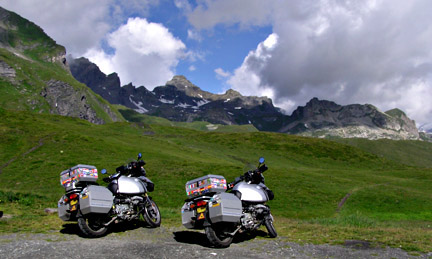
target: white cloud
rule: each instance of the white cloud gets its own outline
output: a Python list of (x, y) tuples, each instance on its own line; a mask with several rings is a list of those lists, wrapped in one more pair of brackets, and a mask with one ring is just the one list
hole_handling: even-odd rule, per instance
[(192, 65), (190, 66), (189, 67), (189, 71), (195, 71), (196, 69), (197, 68), (193, 65)]
[(271, 2), (259, 0), (234, 0), (236, 1), (228, 0), (207, 0), (198, 2), (196, 8), (188, 14), (188, 20), (196, 29), (207, 29), (212, 27), (219, 23), (231, 25), (239, 22), (242, 26), (248, 26), (268, 24), (271, 20), (274, 4), (276, 2)]
[(105, 53), (100, 49), (96, 48), (89, 50), (85, 55), (93, 62), (97, 63), (103, 72), (107, 74), (113, 72), (117, 72), (123, 85), (132, 82), (137, 86), (143, 85), (147, 88), (151, 90), (156, 86), (163, 85), (175, 75), (175, 68), (180, 60), (185, 54), (184, 52), (185, 46), (182, 41), (174, 37), (163, 25), (149, 22), (145, 19), (137, 18), (130, 18), (126, 24), (121, 26), (115, 31), (109, 34), (107, 38), (107, 43), (116, 51), (112, 55)]
[[(274, 34), (269, 35), (266, 40), (262, 42), (258, 45), (256, 50), (250, 51), (248, 55), (244, 60), (242, 66), (236, 69), (233, 75), (227, 80), (228, 84), (232, 86), (232, 88), (246, 95), (259, 96), (266, 96), (270, 98), (275, 99), (275, 92), (272, 86), (263, 84), (261, 76), (258, 72), (263, 69), (263, 65), (265, 65), (272, 56), (272, 50), (277, 46), (278, 42), (278, 35)], [(227, 77), (230, 76), (229, 73), (225, 73)]]
[(191, 12), (192, 8), (192, 7), (188, 0), (174, 0), (174, 3), (177, 8), (180, 9), (184, 10), (185, 13), (187, 13)]
[(202, 36), (201, 36), (198, 31), (189, 29), (187, 32), (188, 32), (188, 39), (195, 40), (199, 42), (203, 41), (202, 40)]
[(227, 77), (231, 76), (231, 73), (223, 70), (222, 68), (217, 68), (213, 71), (216, 73), (216, 77), (221, 80), (222, 79), (227, 78)]
[(383, 110), (397, 107), (402, 109), (412, 118), (421, 124), (431, 120), (432, 80), (432, 19), (430, 13), (432, 2), (427, 0), (400, 1), (386, 0), (352, 1), (335, 0), (285, 1), (234, 0), (208, 0), (199, 3), (189, 14), (188, 19), (196, 29), (211, 29), (218, 25), (237, 25), (241, 28), (255, 26), (272, 26), (274, 33), (246, 56), (243, 62), (226, 82), (244, 94), (260, 95), (265, 93), (272, 96), (276, 105), (283, 105), (285, 109), (291, 111), (299, 105), (303, 105), (313, 97), (335, 101), (341, 104), (358, 103), (370, 103)]

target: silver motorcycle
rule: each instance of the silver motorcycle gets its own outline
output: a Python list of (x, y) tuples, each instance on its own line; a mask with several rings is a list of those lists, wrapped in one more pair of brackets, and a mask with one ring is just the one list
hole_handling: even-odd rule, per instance
[(260, 158), (258, 167), (253, 170), (249, 170), (243, 175), (236, 178), (232, 183), (227, 183), (224, 177), (219, 175), (209, 175), (194, 179), (186, 183), (186, 192), (189, 198), (185, 202), (182, 208), (182, 223), (186, 228), (193, 229), (204, 229), (207, 237), (211, 244), (216, 247), (228, 247), (232, 242), (235, 235), (242, 232), (250, 232), (256, 230), (264, 224), (271, 238), (275, 238), (277, 233), (273, 224), (274, 219), (266, 202), (273, 199), (274, 195), (272, 191), (265, 186), (263, 172), (268, 169), (264, 162), (264, 158)]
[[(148, 193), (154, 190), (154, 185), (152, 181), (145, 176), (144, 162), (140, 153), (137, 161), (132, 161), (125, 166), (121, 166), (116, 169), (116, 173), (108, 177), (103, 178), (103, 181), (108, 183), (107, 187), (97, 185), (96, 181), (98, 177), (96, 168), (88, 165), (78, 165), (61, 173), (61, 184), (66, 188), (66, 194), (58, 201), (58, 214), (61, 219), (65, 221), (77, 221), (79, 228), (84, 235), (90, 237), (98, 237), (104, 235), (107, 231), (109, 226), (114, 223), (125, 222), (139, 222), (144, 221), (151, 227), (158, 227), (161, 223), (161, 217), (159, 209)], [(106, 170), (102, 169), (101, 174), (107, 174)]]

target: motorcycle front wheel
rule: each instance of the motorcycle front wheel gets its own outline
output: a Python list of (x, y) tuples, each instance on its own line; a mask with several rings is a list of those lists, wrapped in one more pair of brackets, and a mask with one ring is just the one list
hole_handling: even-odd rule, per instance
[(104, 225), (104, 221), (102, 217), (88, 216), (82, 216), (78, 218), (78, 224), (79, 228), (84, 235), (88, 237), (98, 237), (102, 236), (107, 232), (108, 228)]
[(273, 224), (273, 220), (269, 217), (270, 218), (265, 219), (264, 224), (268, 232), (270, 237), (273, 238), (277, 237), (277, 233)]
[(205, 232), (207, 237), (211, 244), (215, 246), (215, 247), (224, 248), (229, 247), (233, 240), (233, 236), (229, 235), (233, 231), (233, 227), (229, 224), (213, 224), (213, 225), (206, 227), (205, 228)]
[(143, 216), (146, 222), (153, 228), (158, 227), (161, 225), (161, 215), (158, 207), (154, 201), (152, 200), (151, 199), (149, 203), (148, 201), (145, 205), (144, 210), (142, 213)]

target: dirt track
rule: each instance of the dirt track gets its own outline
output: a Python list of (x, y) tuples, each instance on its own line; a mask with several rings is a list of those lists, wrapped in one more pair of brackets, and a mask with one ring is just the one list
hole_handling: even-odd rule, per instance
[(242, 236), (236, 239), (230, 247), (225, 249), (216, 249), (211, 247), (206, 238), (205, 234), (201, 232), (191, 231), (182, 228), (176, 229), (159, 228), (155, 229), (139, 228), (125, 231), (119, 227), (104, 237), (96, 239), (89, 239), (81, 237), (78, 233), (76, 225), (68, 224), (59, 233), (45, 234), (16, 234), (0, 236), (0, 258), (63, 258), (67, 257), (76, 258), (213, 258), (352, 258), (425, 258), (432, 259), (432, 253), (426, 254), (408, 253), (400, 249), (392, 248), (371, 248), (367, 243), (352, 241), (348, 242), (343, 246), (317, 245), (301, 245), (287, 241), (282, 237), (272, 239), (265, 237), (265, 232), (258, 232), (258, 237)]

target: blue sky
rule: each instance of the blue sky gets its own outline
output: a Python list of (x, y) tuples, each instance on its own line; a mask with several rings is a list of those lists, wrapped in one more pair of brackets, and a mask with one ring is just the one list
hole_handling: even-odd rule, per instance
[(432, 32), (432, 0), (368, 0), (360, 1), (338, 0), (309, 0), (295, 1), (273, 0), (130, 0), (126, 1), (114, 0), (0, 0), (0, 6), (15, 12), (39, 25), (74, 57), (85, 56), (95, 63), (106, 73), (117, 72), (123, 85), (131, 82), (136, 86), (142, 85), (151, 90), (156, 86), (163, 85), (177, 74), (185, 75), (190, 81), (204, 90), (219, 94), (229, 89), (237, 90), (244, 95), (267, 96), (289, 114), (298, 106), (302, 106), (313, 97), (334, 101), (339, 104), (369, 103), (384, 111), (397, 107), (404, 111), (421, 126), (432, 122)]
[(220, 25), (216, 26), (210, 30), (200, 32), (199, 39), (192, 39), (188, 36), (188, 32), (193, 28), (189, 23), (185, 14), (177, 7), (173, 1), (163, 1), (160, 5), (150, 9), (148, 17), (149, 21), (162, 24), (169, 29), (172, 34), (181, 39), (188, 49), (203, 56), (193, 61), (186, 59), (181, 59), (176, 68), (176, 74), (185, 75), (191, 82), (205, 90), (214, 93), (223, 93), (231, 87), (222, 80), (218, 79), (215, 69), (220, 68), (226, 71), (232, 71), (238, 67), (250, 51), (256, 49), (259, 43), (265, 40), (272, 32), (271, 26), (257, 26), (242, 29), (235, 25), (231, 27)]

